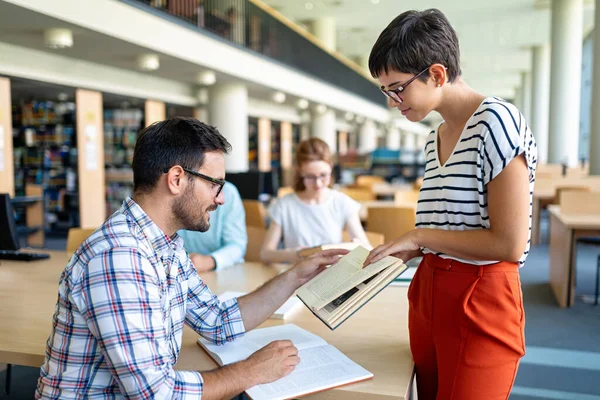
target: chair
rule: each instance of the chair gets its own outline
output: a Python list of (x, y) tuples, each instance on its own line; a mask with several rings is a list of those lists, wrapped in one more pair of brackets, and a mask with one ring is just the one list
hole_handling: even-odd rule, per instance
[(341, 188), (340, 191), (356, 201), (375, 201), (376, 197), (375, 193), (369, 189), (365, 188)]
[(280, 198), (285, 196), (294, 192), (294, 189), (291, 187), (286, 186), (278, 188), (277, 197)]
[(552, 204), (560, 204), (560, 199), (562, 195), (562, 193), (569, 192), (575, 192), (573, 191), (582, 192), (591, 192), (591, 187), (584, 185), (580, 185), (582, 186), (560, 186), (556, 187), (554, 199), (553, 198)]
[(95, 231), (95, 229), (89, 228), (70, 228), (68, 232), (66, 250), (69, 254), (75, 252), (80, 245)]
[(424, 178), (422, 177), (418, 177), (413, 183), (413, 189), (417, 191), (418, 191), (421, 189), (423, 182)]
[(375, 184), (385, 183), (386, 182), (384, 178), (380, 176), (372, 175), (361, 175), (363, 176), (358, 176), (356, 180), (356, 185), (360, 187), (370, 188)]
[[(373, 247), (376, 247), (385, 243), (385, 239), (383, 234), (375, 232), (366, 231), (365, 233), (370, 243)], [(345, 242), (349, 242), (352, 240), (348, 232), (347, 231), (343, 231), (342, 237), (342, 241)]]
[(367, 228), (370, 232), (376, 232), (384, 235), (385, 242), (388, 242), (415, 228), (416, 218), (416, 209), (413, 207), (394, 206), (396, 207), (373, 207), (368, 209)]
[(254, 200), (242, 200), (245, 212), (246, 218), (246, 226), (252, 226), (262, 228), (266, 228), (266, 211), (263, 205), (260, 201)]
[(394, 201), (395, 205), (400, 205), (398, 206), (407, 205), (416, 205), (418, 201), (419, 191), (411, 190), (413, 191), (396, 191), (394, 197)]
[(245, 258), (245, 261), (250, 262), (261, 262), (260, 252), (266, 233), (266, 229), (254, 226), (246, 226), (248, 240)]

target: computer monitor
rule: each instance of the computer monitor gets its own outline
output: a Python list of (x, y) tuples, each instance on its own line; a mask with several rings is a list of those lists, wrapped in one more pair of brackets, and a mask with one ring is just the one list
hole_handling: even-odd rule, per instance
[(235, 173), (227, 173), (225, 179), (237, 187), (238, 190), (242, 199), (249, 200), (257, 200), (261, 192), (260, 175), (259, 171), (247, 171), (249, 172)]
[(0, 231), (0, 250), (8, 250), (15, 251), (20, 249), (20, 245), (16, 225), (14, 212), (11, 201), (10, 195), (4, 193), (0, 193), (0, 226), (3, 227)]
[(277, 171), (262, 172), (258, 171), (246, 171), (248, 172), (234, 173), (226, 173), (226, 180), (236, 186), (242, 199), (253, 200), (258, 200), (261, 194), (268, 194), (276, 197), (279, 186), (279, 180)]

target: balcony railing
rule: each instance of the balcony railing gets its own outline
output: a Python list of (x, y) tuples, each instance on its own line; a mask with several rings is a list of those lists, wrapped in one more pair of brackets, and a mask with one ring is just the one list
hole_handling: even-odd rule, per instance
[(157, 10), (175, 17), (182, 24), (202, 32), (208, 31), (236, 44), (275, 60), (295, 69), (381, 105), (385, 105), (385, 100), (377, 87), (360, 73), (339, 58), (320, 47), (262, 8), (248, 0), (121, 0), (127, 3), (151, 10)]

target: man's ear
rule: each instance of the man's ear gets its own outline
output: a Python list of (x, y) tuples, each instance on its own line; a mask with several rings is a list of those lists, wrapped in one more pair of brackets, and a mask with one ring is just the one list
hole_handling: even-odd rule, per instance
[(170, 193), (176, 195), (181, 193), (185, 188), (185, 184), (184, 179), (185, 171), (179, 166), (175, 166), (170, 168), (166, 174), (165, 173), (166, 178), (165, 182)]

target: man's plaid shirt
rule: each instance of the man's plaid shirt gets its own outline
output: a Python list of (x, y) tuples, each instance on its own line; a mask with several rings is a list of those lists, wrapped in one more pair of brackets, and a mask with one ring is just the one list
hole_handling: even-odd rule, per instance
[(120, 210), (114, 214), (77, 249), (61, 276), (52, 329), (47, 345), (46, 354), (36, 392), (36, 399), (199, 399), (204, 391), (201, 373), (193, 371), (177, 371), (173, 369), (180, 351), (184, 321), (199, 334), (216, 343), (224, 343), (242, 335), (245, 331), (237, 300), (220, 303), (200, 278), (185, 251), (181, 237), (168, 238), (133, 199), (127, 199)]

